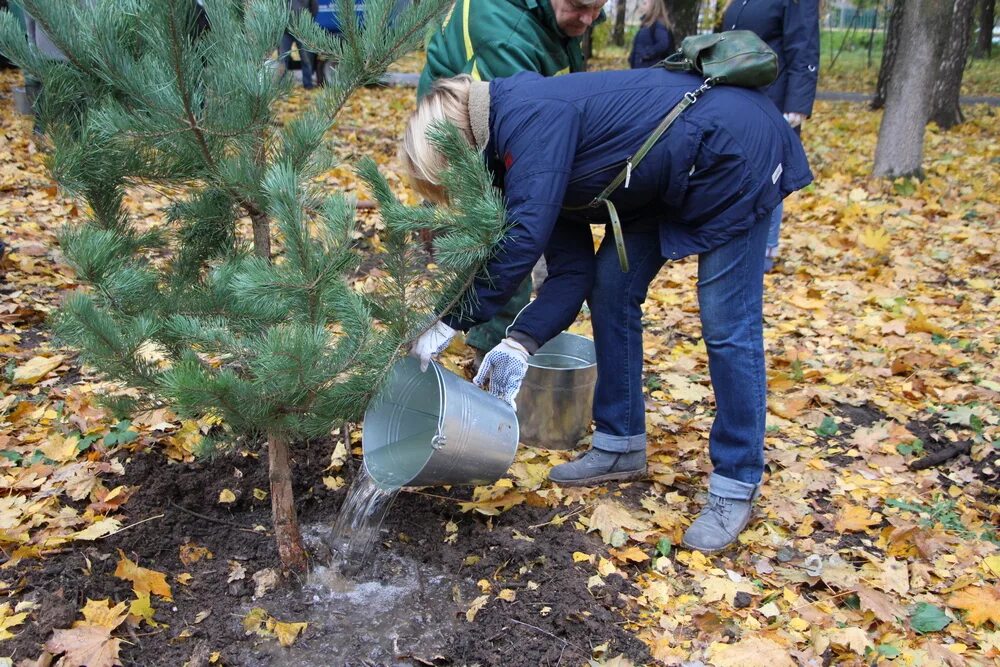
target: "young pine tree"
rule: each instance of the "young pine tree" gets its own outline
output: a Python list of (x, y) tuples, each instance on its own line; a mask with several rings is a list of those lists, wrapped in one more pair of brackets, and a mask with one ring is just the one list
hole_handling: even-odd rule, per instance
[[(58, 336), (108, 377), (138, 390), (143, 399), (128, 407), (135, 412), (166, 404), (184, 416), (218, 415), (232, 435), (267, 444), (274, 528), (283, 567), (301, 571), (306, 563), (294, 509), (288, 448), (309, 437), (327, 435), (334, 424), (358, 418), (408, 344), (444, 311), (458, 305), (504, 231), (503, 205), (477, 155), (460, 141), (456, 129), (441, 127), (434, 140), (450, 153), (453, 168), (446, 179), (453, 204), (449, 209), (411, 208), (399, 203), (371, 159), (357, 167), (378, 202), (386, 230), (377, 290), (365, 295), (350, 286), (362, 258), (352, 239), (356, 224), (355, 204), (340, 193), (319, 190), (315, 179), (335, 164), (329, 146), (338, 113), (359, 86), (377, 82), (389, 65), (414, 47), (451, 0), (425, 0), (399, 9), (395, 0), (367, 0), (364, 26), (356, 20), (352, 0), (340, 2), (343, 38), (326, 33), (305, 16), (289, 17), (284, 0), (204, 0), (209, 29), (196, 29), (194, 0), (13, 0), (31, 14), (68, 58), (49, 61), (28, 46), (19, 24), (6, 12), (0, 14), (0, 51), (43, 83), (38, 109), (53, 146), (50, 169), (61, 186), (87, 203), (86, 222), (63, 230), (60, 246), (86, 288), (68, 296), (53, 322)], [(290, 20), (292, 30), (324, 58), (338, 64), (335, 78), (292, 120), (279, 124), (276, 108), (289, 96), (291, 78), (274, 76), (275, 46)], [(139, 230), (123, 202), (131, 188), (153, 188), (169, 201), (159, 225)], [(422, 227), (436, 230), (434, 271), (413, 235)]]

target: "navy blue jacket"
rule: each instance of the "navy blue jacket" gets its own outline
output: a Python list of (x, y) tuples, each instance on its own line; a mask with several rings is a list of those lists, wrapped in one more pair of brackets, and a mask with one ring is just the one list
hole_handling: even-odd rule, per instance
[(659, 22), (655, 22), (649, 26), (641, 27), (636, 34), (633, 43), (632, 50), (629, 57), (629, 64), (631, 68), (645, 68), (652, 67), (674, 52), (674, 42), (672, 34), (666, 26)]
[[(544, 252), (549, 274), (537, 297), (518, 317), (512, 328), (542, 344), (572, 324), (591, 288), (594, 274), (594, 243), (589, 225), (607, 223), (606, 208), (567, 212), (562, 208), (588, 204), (611, 180), (685, 93), (696, 89), (703, 81), (695, 75), (654, 68), (572, 74), (547, 79), (531, 72), (490, 81), (490, 139), (484, 155), (504, 193), (511, 230), (487, 267), (489, 277), (475, 281), (476, 305), (463, 318), (453, 314), (443, 320), (452, 327), (465, 330), (490, 318), (504, 305)], [(611, 196), (626, 229), (629, 225), (658, 226), (662, 256), (672, 260), (714, 249), (766, 219), (784, 197), (811, 182), (812, 176), (799, 140), (771, 102), (759, 91), (720, 85), (708, 91), (679, 117), (632, 172), (629, 188), (619, 187)]]
[(777, 53), (779, 60), (779, 76), (765, 91), (782, 113), (794, 112), (809, 116), (812, 111), (817, 85), (819, 62), (819, 33), (818, 0), (733, 0), (723, 15), (722, 30), (740, 29), (752, 31), (764, 40)]

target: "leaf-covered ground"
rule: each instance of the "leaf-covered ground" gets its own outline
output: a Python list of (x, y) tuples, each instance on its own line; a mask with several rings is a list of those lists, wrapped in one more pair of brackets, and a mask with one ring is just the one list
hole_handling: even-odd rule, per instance
[[(572, 492), (548, 484), (545, 472), (569, 454), (523, 449), (508, 479), (465, 495), (435, 499), (448, 510), (426, 533), (446, 536), (425, 548), (463, 555), (463, 536), (443, 516), (503, 516), (524, 507), (546, 508), (550, 521), (601, 537), (604, 547), (567, 554), (580, 581), (597, 598), (611, 588), (629, 597), (618, 623), (643, 640), (657, 664), (782, 665), (845, 663), (980, 665), (1000, 661), (1000, 400), (998, 301), (1000, 294), (1000, 121), (994, 108), (967, 107), (968, 122), (947, 133), (928, 131), (924, 182), (868, 180), (879, 116), (860, 105), (820, 102), (802, 134), (818, 180), (787, 202), (781, 261), (767, 280), (765, 316), (771, 392), (767, 442), (769, 467), (757, 517), (736, 547), (711, 558), (675, 546), (699, 506), (709, 470), (707, 440), (713, 407), (695, 300), (695, 260), (666, 266), (649, 293), (645, 335), (651, 465), (648, 481)], [(21, 595), (36, 564), (87, 550), (88, 542), (119, 539), (157, 516), (130, 511), (129, 501), (141, 488), (122, 484), (130, 460), (191, 462), (212, 422), (182, 422), (166, 410), (119, 422), (94, 402), (104, 387), (69, 351), (52, 345), (43, 320), (77, 281), (61, 260), (54, 234), (82, 214), (49, 180), (27, 119), (13, 115), (8, 100), (17, 75), (0, 73), (0, 239), (10, 247), (0, 270), (0, 487), (0, 594), (0, 652), (30, 626), (66, 664), (110, 664), (127, 643), (135, 664), (161, 664), (154, 655), (134, 654), (143, 637), (158, 633), (182, 643), (192, 634), (168, 599), (189, 583), (188, 569), (207, 555), (195, 541), (178, 554), (136, 562), (130, 553), (114, 554), (109, 567), (125, 588), (99, 601), (80, 601), (78, 612), (41, 618), (37, 601)], [(367, 88), (352, 104), (337, 139), (345, 156), (371, 154), (393, 173), (396, 138), (412, 102), (413, 90)], [(517, 604), (497, 573), (461, 611), (462, 630), (474, 639), (486, 610)], [(312, 632), (264, 605), (244, 620), (247, 634), (292, 644)], [(137, 188), (129, 201), (137, 218), (153, 226), (162, 220), (164, 194)], [(213, 490), (212, 505), (191, 508), (215, 516), (251, 501)], [(365, 211), (361, 246), (378, 252), (377, 215)], [(344, 483), (343, 455), (314, 483), (333, 490)], [(347, 165), (325, 176), (330, 188), (355, 189), (355, 180)], [(591, 646), (596, 661), (629, 664), (602, 645)], [(910, 469), (915, 462), (949, 451), (955, 456), (922, 470)], [(204, 650), (204, 661), (221, 665), (224, 639)], [(446, 360), (459, 368), (469, 356), (457, 345)], [(251, 577), (230, 560), (230, 581)], [(470, 529), (489, 532), (495, 523), (483, 519)], [(571, 651), (563, 665), (583, 661)], [(585, 314), (574, 328), (587, 331)], [(216, 551), (217, 563), (234, 556)], [(88, 577), (89, 568), (65, 576)]]

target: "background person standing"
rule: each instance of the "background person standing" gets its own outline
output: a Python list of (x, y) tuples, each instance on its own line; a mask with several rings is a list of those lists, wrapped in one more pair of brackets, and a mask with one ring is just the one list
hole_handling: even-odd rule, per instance
[[(292, 62), (291, 51), (293, 43), (296, 45), (300, 59), (303, 87), (307, 89), (313, 89), (313, 75), (315, 59), (315, 55), (308, 51), (299, 40), (286, 30), (281, 38), (280, 51), (285, 67), (286, 72), (290, 70)], [(294, 15), (300, 12), (306, 11), (315, 19), (318, 13), (318, 0), (288, 0), (289, 11)]]
[[(805, 119), (811, 115), (817, 87), (819, 63), (819, 29), (818, 0), (731, 0), (723, 15), (722, 30), (750, 30), (766, 41), (779, 57), (779, 73), (777, 79), (764, 91), (798, 134)], [(766, 270), (770, 270), (777, 255), (783, 207), (779, 206), (774, 211), (769, 230)]]
[[(592, 24), (602, 19), (603, 0), (458, 0), (428, 45), (426, 62), (418, 87), (418, 99), (426, 94), (435, 80), (468, 73), (475, 80), (486, 81), (527, 71), (549, 76), (585, 70), (585, 61), (580, 44), (581, 38)], [(532, 287), (530, 278), (523, 282), (505, 307), (491, 320), (471, 330), (466, 339), (467, 344), (476, 350), (476, 366), (485, 353), (504, 339), (506, 330), (530, 300)]]
[(641, 25), (635, 36), (629, 58), (629, 64), (632, 69), (652, 67), (671, 54), (674, 50), (673, 26), (665, 0), (646, 0), (643, 10)]

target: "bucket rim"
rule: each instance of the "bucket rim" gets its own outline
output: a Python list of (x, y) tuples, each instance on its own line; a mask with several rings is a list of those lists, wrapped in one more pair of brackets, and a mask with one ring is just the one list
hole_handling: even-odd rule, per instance
[[(528, 356), (528, 363), (529, 367), (545, 370), (556, 371), (577, 371), (584, 370), (596, 367), (597, 362), (584, 359), (579, 359), (584, 364), (573, 368), (561, 368), (532, 364), (533, 355)], [(536, 353), (551, 354), (543, 351), (543, 348), (550, 343), (560, 338), (565, 339), (570, 338), (577, 339), (593, 346), (594, 343), (593, 339), (583, 335), (565, 331), (558, 334), (543, 345), (539, 347)]]

